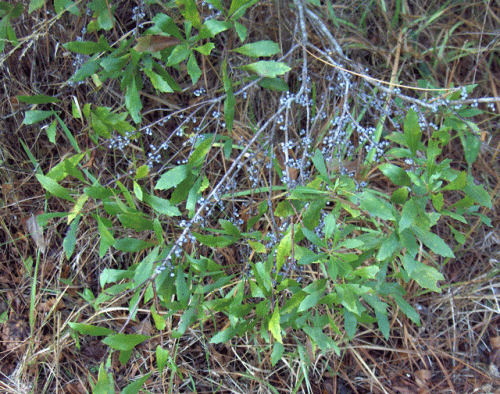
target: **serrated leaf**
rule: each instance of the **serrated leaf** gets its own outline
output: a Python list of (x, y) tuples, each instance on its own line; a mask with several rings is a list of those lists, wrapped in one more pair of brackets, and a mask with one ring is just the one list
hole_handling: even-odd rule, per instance
[(115, 333), (115, 331), (104, 327), (92, 326), (94, 325), (79, 323), (70, 322), (68, 323), (70, 327), (70, 328), (74, 330), (83, 335), (100, 336), (104, 336)]
[(113, 349), (122, 351), (126, 351), (131, 350), (136, 346), (141, 343), (149, 339), (149, 336), (144, 335), (132, 334), (125, 334), (119, 333), (121, 334), (110, 335), (101, 341)]
[(256, 42), (247, 44), (233, 50), (234, 51), (247, 56), (254, 57), (265, 57), (272, 56), (276, 54), (280, 53), (280, 46), (276, 43), (272, 41), (268, 40), (264, 40)]
[(114, 394), (114, 383), (112, 377), (112, 375), (107, 373), (102, 363), (99, 368), (98, 379), (93, 389), (93, 394)]
[(284, 63), (275, 61), (261, 61), (253, 63), (244, 66), (238, 67), (244, 70), (254, 73), (262, 77), (275, 78), (280, 75), (282, 75), (291, 70), (289, 66)]
[(276, 340), (281, 344), (283, 343), (282, 340), (281, 328), (280, 323), (280, 313), (278, 305), (276, 304), (275, 308), (268, 325), (268, 328), (271, 333)]
[(170, 353), (167, 349), (163, 349), (159, 344), (156, 349), (156, 358), (158, 369), (159, 375), (161, 375), (165, 366), (170, 360)]

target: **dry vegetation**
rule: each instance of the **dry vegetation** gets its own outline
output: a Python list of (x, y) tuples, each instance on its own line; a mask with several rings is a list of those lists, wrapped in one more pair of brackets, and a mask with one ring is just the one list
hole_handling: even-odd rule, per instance
[[(61, 44), (76, 40), (88, 19), (67, 13), (56, 17), (49, 1), (40, 9), (28, 15), (28, 1), (22, 15), (11, 22), (21, 45), (7, 45), (0, 59), (0, 280), (1, 302), (0, 393), (83, 393), (92, 391), (88, 381), (97, 379), (98, 366), (109, 356), (109, 348), (96, 337), (72, 335), (67, 322), (87, 322), (120, 331), (128, 317), (128, 293), (105, 302), (96, 311), (81, 298), (86, 288), (99, 295), (99, 276), (104, 268), (123, 268), (140, 261), (145, 256), (109, 252), (102, 260), (98, 255), (98, 230), (90, 206), (78, 229), (76, 249), (68, 261), (61, 245), (69, 227), (64, 220), (53, 218), (38, 241), (33, 217), (42, 212), (67, 212), (73, 207), (65, 200), (49, 198), (34, 175), (40, 170), (45, 174), (74, 150), (65, 133), (58, 131), (56, 144), (50, 143), (40, 124), (23, 125), (24, 111), (34, 108), (17, 100), (18, 95), (44, 94), (60, 98), (57, 108), (82, 150), (90, 153), (81, 162), (95, 173), (103, 186), (120, 176), (126, 187), (132, 186), (126, 175), (138, 163), (144, 162), (145, 145), (160, 145), (177, 125), (173, 119), (160, 126), (161, 108), (185, 108), (203, 100), (187, 92), (157, 95), (149, 86), (144, 86), (144, 124), (153, 124), (154, 134), (120, 152), (94, 145), (84, 124), (71, 116), (72, 101), (116, 108), (124, 103), (118, 83), (110, 79), (98, 90), (90, 81), (76, 86), (66, 83), (73, 73), (76, 55), (64, 49)], [(115, 351), (110, 364), (117, 390), (148, 372), (152, 372), (142, 391), (154, 393), (400, 393), (500, 393), (500, 283), (498, 279), (500, 255), (500, 136), (498, 125), (499, 101), (494, 109), (487, 108), (479, 123), (483, 147), (473, 169), (474, 178), (485, 186), (492, 199), (493, 208), (482, 212), (492, 220), (491, 229), (476, 221), (462, 231), (468, 240), (454, 258), (439, 266), (445, 277), (441, 293), (424, 292), (413, 282), (406, 284), (407, 300), (418, 309), (422, 323), (419, 328), (397, 311), (390, 312), (391, 336), (387, 341), (375, 327), (360, 327), (355, 338), (348, 343), (338, 337), (341, 354), (317, 352), (303, 333), (297, 332), (286, 345), (287, 355), (273, 368), (270, 359), (271, 347), (254, 336), (235, 338), (225, 345), (212, 345), (207, 340), (228, 323), (223, 316), (189, 328), (181, 338), (172, 338), (171, 331), (179, 321), (175, 315), (165, 330), (158, 332), (150, 316), (150, 305), (140, 305), (136, 319), (127, 325), (124, 332), (148, 334), (153, 338), (136, 348), (133, 359), (122, 366)], [(500, 3), (493, 1), (432, 1), (394, 2), (403, 6), (398, 20), (393, 20), (396, 5), (383, 0), (349, 1), (331, 5), (336, 17), (331, 19), (327, 0), (309, 7), (324, 21), (352, 63), (380, 81), (394, 82), (393, 73), (401, 85), (414, 86), (423, 77), (442, 87), (478, 84), (471, 97), (497, 97), (500, 77)], [(287, 1), (261, 1), (244, 15), (243, 22), (250, 29), (249, 40), (269, 39), (280, 42), (285, 50), (293, 48), (301, 33), (292, 34), (296, 19)], [(250, 124), (262, 125), (278, 105), (279, 95), (262, 89), (252, 89), (246, 101), (239, 101), (232, 138), (243, 143), (253, 138)], [(119, 1), (115, 28), (108, 33), (116, 41), (136, 27), (131, 18), (136, 1)], [(208, 98), (219, 95), (221, 87), (216, 71), (221, 65), (205, 62), (199, 86), (206, 89)], [(234, 274), (243, 269), (234, 263), (244, 251), (227, 247), (212, 257)], [(207, 171), (216, 181), (232, 163), (221, 154), (210, 156)], [(308, 73), (320, 81), (333, 72), (331, 67), (309, 53)], [(176, 137), (171, 142), (168, 154), (172, 163), (187, 157), (186, 138)], [(443, 154), (459, 167), (464, 159), (462, 146), (456, 138)], [(154, 352), (158, 344), (167, 349), (171, 358), (162, 375), (158, 375)], [(302, 50), (299, 46), (287, 60), (299, 76)], [(370, 182), (385, 192), (388, 186), (375, 170), (369, 172)], [(323, 37), (308, 24), (308, 40), (321, 49)], [(214, 42), (222, 52), (230, 50), (234, 36)], [(443, 224), (439, 234), (455, 246), (452, 232)], [(184, 70), (179, 70), (178, 82), (189, 88)], [(157, 163), (152, 174), (161, 172), (168, 163)], [(251, 185), (242, 177), (235, 179), (246, 190)], [(403, 93), (418, 97), (418, 93), (407, 89)], [(315, 88), (327, 90), (328, 82)], [(71, 188), (71, 177), (64, 185)], [(85, 10), (85, 0), (78, 5)]]

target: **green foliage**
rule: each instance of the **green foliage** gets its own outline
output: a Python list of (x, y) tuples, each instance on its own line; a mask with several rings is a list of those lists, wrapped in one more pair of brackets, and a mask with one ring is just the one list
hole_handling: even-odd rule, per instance
[[(57, 99), (42, 95), (30, 97), (19, 96), (20, 101), (45, 108), (25, 111), (24, 124), (48, 123), (46, 134), (53, 144), (61, 130), (76, 150), (47, 173), (37, 172), (36, 177), (48, 195), (64, 200), (72, 208), (59, 215), (68, 221), (62, 246), (68, 259), (74, 254), (80, 224), (92, 218), (97, 223), (100, 257), (119, 251), (126, 255), (142, 257), (126, 268), (102, 270), (100, 277), (101, 292), (95, 296), (89, 289), (81, 295), (97, 312), (102, 304), (126, 293), (130, 294), (128, 312), (134, 320), (140, 303), (156, 302), (151, 312), (157, 330), (165, 329), (167, 320), (175, 315), (179, 318), (172, 335), (178, 339), (194, 324), (202, 324), (218, 315), (226, 316), (230, 324), (211, 338), (210, 343), (222, 343), (242, 335), (259, 336), (272, 347), (271, 361), (274, 366), (282, 357), (292, 332), (302, 330), (319, 350), (340, 352), (335, 336), (353, 339), (359, 326), (376, 324), (386, 339), (390, 334), (389, 316), (394, 305), (417, 325), (420, 316), (406, 299), (405, 285), (413, 280), (424, 290), (440, 292), (439, 282), (445, 279), (434, 262), (439, 258), (454, 258), (455, 252), (434, 230), (444, 217), (466, 224), (471, 215), (488, 221), (477, 213), (479, 206), (491, 207), (491, 199), (482, 186), (476, 185), (468, 169), (452, 169), (450, 160), (439, 157), (455, 132), (463, 145), (468, 166), (475, 162), (480, 147), (474, 123), (466, 120), (478, 112), (464, 109), (455, 114), (444, 111), (443, 125), (425, 140), (416, 110), (409, 109), (403, 122), (405, 132), (386, 136), (393, 144), (386, 162), (377, 167), (394, 187), (391, 196), (371, 188), (360, 188), (350, 176), (332, 172), (319, 148), (311, 152), (312, 174), (308, 183), (286, 191), (273, 212), (264, 200), (243, 229), (222, 218), (209, 228), (196, 224), (201, 199), (212, 189), (204, 164), (217, 146), (228, 159), (234, 150), (231, 136), (199, 132), (186, 162), (168, 167), (158, 178), (150, 179), (147, 162), (126, 175), (105, 184), (84, 168), (81, 160), (92, 152), (82, 150), (56, 109)], [(73, 76), (74, 83), (91, 77), (96, 81), (116, 80), (123, 92), (125, 111), (73, 101), (72, 114), (81, 121), (95, 145), (110, 142), (117, 134), (142, 144), (139, 131), (143, 106), (140, 94), (146, 77), (156, 91), (167, 94), (182, 90), (173, 73), (185, 68), (191, 86), (201, 79), (200, 58), (213, 56), (215, 37), (231, 32), (244, 42), (248, 31), (238, 20), (256, 0), (233, 0), (228, 10), (217, 0), (209, 2), (226, 16), (223, 21), (209, 19), (202, 22), (195, 0), (174, 1), (184, 21), (182, 27), (165, 13), (157, 13), (137, 46), (132, 47), (133, 39), (124, 39), (118, 48), (108, 43), (106, 32), (115, 25), (113, 14), (116, 7), (103, 0), (93, 0), (89, 6), (94, 15), (86, 30), (95, 34), (97, 41), (74, 41), (63, 45), (72, 52), (92, 56)], [(127, 363), (135, 347), (150, 338), (143, 335), (127, 335), (87, 324), (70, 323), (74, 334), (104, 336), (103, 343), (120, 353), (120, 362)], [(286, 64), (273, 60), (260, 60), (237, 67), (249, 72), (248, 82), (260, 77), (259, 86), (275, 91), (288, 91), (288, 85), (279, 77), (292, 69)], [(233, 80), (227, 58), (221, 60), (220, 76), (226, 127), (230, 132), (234, 126), (237, 103), (235, 88), (242, 82)], [(229, 274), (214, 256), (218, 249), (237, 244), (253, 252), (246, 275)], [(232, 51), (251, 58), (270, 57), (279, 54), (279, 45), (269, 40), (244, 44)], [(252, 228), (265, 216), (290, 223), (273, 245), (269, 236)], [(114, 393), (114, 379), (101, 364), (93, 393)], [(319, 274), (303, 282), (288, 274), (291, 265), (306, 267)], [(160, 373), (168, 364), (174, 369), (172, 357), (159, 346), (155, 352)], [(0, 2), (4, 24), (18, 14), (18, 9)], [(149, 374), (126, 387), (121, 393), (137, 393)], [(76, 10), (70, 0), (56, 2), (59, 12)], [(461, 194), (463, 198), (450, 206), (445, 202), (444, 193)], [(183, 249), (180, 239), (191, 233), (192, 250)], [(449, 225), (459, 244), (466, 238)], [(284, 187), (270, 185), (265, 192), (283, 191)], [(0, 34), (15, 40), (4, 26)], [(337, 316), (343, 317), (343, 330), (337, 326)], [(271, 163), (282, 177), (277, 160)], [(29, 9), (41, 6), (33, 0)], [(200, 255), (199, 248), (213, 252)]]

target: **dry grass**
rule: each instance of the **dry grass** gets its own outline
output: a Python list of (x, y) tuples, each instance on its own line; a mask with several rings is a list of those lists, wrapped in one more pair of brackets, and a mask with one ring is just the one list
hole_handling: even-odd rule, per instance
[[(0, 287), (3, 313), (0, 361), (0, 393), (90, 393), (89, 379), (96, 379), (98, 367), (110, 350), (97, 339), (71, 336), (68, 322), (82, 322), (120, 330), (127, 318), (129, 295), (104, 301), (97, 312), (80, 297), (85, 288), (99, 295), (99, 274), (105, 268), (127, 267), (142, 260), (142, 255), (113, 254), (100, 259), (97, 252), (98, 226), (90, 217), (83, 220), (73, 257), (68, 262), (61, 246), (68, 226), (55, 218), (44, 231), (45, 254), (38, 254), (28, 219), (39, 212), (68, 212), (72, 205), (59, 199), (46, 199), (25, 145), (45, 174), (74, 149), (61, 133), (55, 145), (50, 143), (41, 127), (21, 124), (28, 106), (18, 102), (16, 95), (48, 94), (57, 96), (63, 101), (57, 105), (80, 147), (92, 153), (84, 159), (103, 185), (113, 181), (118, 174), (127, 174), (136, 160), (140, 161), (142, 146), (133, 146), (122, 157), (93, 144), (84, 127), (70, 116), (73, 97), (81, 103), (118, 107), (122, 100), (119, 87), (112, 83), (97, 91), (88, 83), (73, 87), (65, 83), (74, 71), (72, 64), (74, 55), (61, 48), (61, 44), (75, 39), (87, 21), (66, 15), (45, 17), (45, 8), (12, 22), (22, 45), (16, 48), (8, 45), (0, 63)], [(152, 323), (149, 308), (139, 309), (136, 320), (128, 325), (125, 332), (151, 335), (153, 340), (137, 347), (132, 361), (122, 366), (114, 353), (110, 367), (119, 388), (151, 371), (143, 392), (164, 393), (392, 393), (500, 393), (499, 265), (500, 257), (500, 138), (497, 115), (489, 112), (479, 122), (484, 147), (473, 169), (475, 178), (485, 185), (493, 200), (493, 209), (481, 212), (492, 220), (492, 229), (473, 222), (464, 247), (456, 252), (457, 258), (440, 264), (446, 279), (442, 293), (422, 293), (414, 283), (407, 284), (408, 300), (418, 308), (423, 323), (419, 328), (396, 311), (391, 316), (391, 339), (385, 340), (375, 327), (362, 327), (351, 343), (340, 342), (341, 355), (317, 352), (302, 332), (290, 332), (285, 346), (290, 355), (275, 366), (271, 366), (269, 345), (254, 337), (236, 338), (226, 345), (209, 345), (208, 338), (228, 324), (227, 319), (210, 319), (189, 329), (183, 337), (175, 339), (171, 334), (179, 318), (174, 315), (165, 331), (158, 332)], [(415, 87), (421, 77), (440, 87), (476, 84), (475, 97), (497, 97), (500, 61), (499, 51), (500, 5), (496, 2), (437, 2), (420, 0), (404, 5), (398, 20), (393, 20), (395, 5), (378, 0), (366, 3), (353, 0), (345, 4), (332, 6), (336, 18), (330, 20), (328, 5), (310, 8), (324, 20), (348, 57), (379, 80)], [(254, 86), (241, 108), (232, 135), (235, 141), (250, 141), (252, 124), (260, 125), (270, 117), (278, 97)], [(268, 37), (290, 48), (294, 43), (284, 25), (271, 23), (278, 15), (273, 3), (262, 1), (247, 14), (243, 23), (252, 27), (250, 41)], [(173, 106), (184, 108), (195, 104), (187, 93), (178, 93), (166, 98), (145, 96), (146, 122), (156, 123), (165, 98)], [(135, 2), (123, 1), (116, 14), (117, 26), (111, 34), (121, 38), (134, 27), (127, 24)], [(208, 172), (215, 182), (233, 162), (220, 152), (209, 159)], [(220, 66), (206, 63), (203, 85), (209, 87), (209, 96), (219, 94), (222, 88), (214, 70)], [(234, 272), (242, 269), (231, 264), (242, 250), (228, 248), (212, 258)], [(168, 350), (171, 359), (161, 377), (157, 372), (154, 352), (158, 344)], [(320, 79), (333, 71), (329, 66), (311, 56), (308, 71)], [(185, 158), (189, 151), (180, 138), (174, 139), (169, 154), (171, 162)], [(169, 138), (169, 130), (177, 126), (173, 119), (163, 127), (156, 127), (155, 136), (143, 146)], [(459, 166), (464, 154), (459, 141), (454, 141), (445, 155)], [(323, 37), (308, 25), (308, 38), (316, 47), (323, 48)], [(252, 187), (242, 174), (236, 181), (244, 191)], [(281, 9), (281, 17), (292, 22), (293, 16), (286, 7)], [(387, 188), (375, 175), (371, 179), (382, 191)], [(292, 53), (291, 64), (302, 55), (300, 48)], [(32, 294), (36, 266), (36, 292)], [(455, 245), (451, 232), (446, 240)], [(418, 98), (418, 92), (404, 92)], [(131, 180), (121, 179), (128, 188)], [(335, 108), (324, 107), (327, 114)], [(443, 223), (442, 236), (448, 231)], [(231, 202), (239, 208), (240, 200)]]

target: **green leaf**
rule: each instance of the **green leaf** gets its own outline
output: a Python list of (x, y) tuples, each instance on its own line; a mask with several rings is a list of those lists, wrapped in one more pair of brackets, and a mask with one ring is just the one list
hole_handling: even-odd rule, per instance
[(423, 229), (417, 226), (412, 225), (411, 228), (417, 237), (430, 249), (435, 253), (444, 257), (455, 257), (454, 253), (450, 248), (444, 241), (444, 240), (435, 234), (429, 231)]
[(188, 60), (187, 64), (187, 68), (188, 74), (189, 74), (193, 85), (196, 84), (196, 83), (201, 76), (202, 72), (199, 66), (193, 53), (191, 53)]
[(183, 39), (182, 35), (177, 26), (174, 20), (170, 17), (162, 13), (159, 13), (152, 19), (155, 24), (155, 28), (159, 28), (162, 31), (168, 34), (181, 40)]
[(282, 92), (289, 91), (290, 89), (286, 82), (277, 76), (276, 78), (263, 78), (263, 79), (259, 81), (259, 86), (273, 91)]
[(282, 75), (291, 70), (291, 68), (287, 65), (285, 63), (273, 61), (260, 61), (258, 62), (252, 63), (244, 66), (238, 67), (244, 70), (254, 73), (262, 77), (275, 78), (280, 75)]
[(61, 100), (54, 97), (41, 94), (32, 96), (21, 95), (17, 96), (17, 99), (21, 102), (22, 102), (30, 104), (42, 104), (53, 103), (57, 103), (61, 102)]
[(256, 42), (247, 44), (233, 50), (234, 51), (247, 56), (254, 57), (265, 57), (272, 56), (276, 54), (280, 53), (280, 46), (276, 43), (272, 41), (268, 40), (264, 40)]
[(232, 82), (228, 75), (227, 70), (227, 63), (225, 58), (222, 65), (223, 74), (223, 78), (224, 88), (226, 92), (227, 97), (224, 104), (224, 112), (226, 124), (228, 131), (231, 131), (232, 129), (234, 118), (236, 101), (233, 93), (233, 89)]
[(68, 11), (74, 15), (79, 17), (82, 15), (81, 14), (78, 8), (73, 1), (69, 0), (54, 0), (54, 8), (57, 14), (60, 14), (64, 12), (64, 11)]
[(201, 25), (200, 16), (197, 9), (196, 0), (175, 0), (176, 3), (179, 10), (186, 20), (188, 20), (195, 28), (199, 29)]
[(30, 14), (34, 11), (41, 8), (44, 4), (44, 0), (31, 0), (29, 5), (28, 14)]
[(37, 123), (44, 120), (57, 113), (54, 111), (32, 110), (25, 112), (25, 117), (23, 121), (23, 124), (29, 125)]
[(68, 323), (70, 327), (70, 328), (79, 333), (83, 335), (101, 336), (105, 336), (116, 332), (112, 330), (104, 327), (92, 326), (94, 325), (79, 323), (70, 322)]
[(301, 231), (304, 236), (312, 243), (316, 246), (320, 248), (326, 248), (327, 246), (326, 242), (318, 236), (315, 232), (311, 231), (306, 228), (301, 228)]
[(390, 179), (392, 183), (398, 186), (404, 186), (411, 187), (411, 180), (407, 173), (405, 169), (389, 163), (385, 163), (378, 166), (382, 173)]
[(141, 389), (146, 382), (149, 378), (152, 372), (148, 372), (148, 373), (131, 383), (124, 388), (121, 392), (121, 394), (138, 394)]
[(368, 191), (363, 192), (358, 194), (359, 200), (359, 207), (364, 210), (368, 211), (372, 216), (378, 217), (384, 220), (395, 220), (392, 210), (392, 206), (388, 202), (377, 196), (373, 193)]
[(279, 361), (280, 361), (284, 352), (284, 347), (281, 343), (277, 342), (275, 342), (273, 346), (273, 350), (271, 354), (271, 361), (273, 368), (277, 363)]
[(164, 214), (171, 217), (176, 216), (180, 216), (181, 214), (180, 210), (176, 206), (172, 205), (170, 201), (165, 199), (144, 193), (143, 196), (143, 202), (147, 204), (156, 211), (161, 214)]
[(98, 379), (93, 389), (93, 394), (114, 394), (115, 392), (114, 388), (114, 384), (111, 373), (108, 374), (105, 369), (102, 363), (99, 368)]
[(241, 17), (246, 10), (246, 9), (255, 4), (259, 0), (232, 0), (229, 12), (229, 16), (233, 19), (237, 19)]
[(383, 261), (391, 257), (398, 248), (399, 244), (399, 241), (395, 233), (391, 233), (389, 237), (385, 239), (380, 248), (377, 254), (376, 259), (378, 261)]
[(46, 132), (48, 138), (51, 143), (55, 144), (56, 132), (57, 125), (57, 121), (53, 121), (47, 128)]
[(404, 314), (408, 317), (416, 324), (420, 327), (420, 319), (418, 314), (413, 307), (404, 300), (402, 296), (396, 293), (393, 293), (392, 296), (399, 307)]
[(413, 199), (409, 199), (404, 205), (402, 210), (401, 217), (399, 223), (399, 233), (410, 227), (414, 222), (418, 215), (418, 208)]
[(414, 156), (416, 155), (416, 152), (419, 146), (420, 141), (421, 137), (421, 130), (419, 124), (419, 119), (417, 114), (412, 108), (408, 112), (404, 122), (404, 135), (406, 144), (411, 151)]
[(355, 315), (351, 312), (346, 309), (343, 310), (344, 314), (344, 327), (347, 334), (351, 341), (354, 337), (356, 333), (357, 327), (357, 320)]
[(153, 272), (154, 266), (154, 262), (158, 254), (158, 247), (157, 247), (140, 262), (135, 271), (134, 280), (136, 286), (139, 286), (149, 279)]
[(63, 248), (65, 252), (67, 259), (69, 259), (73, 253), (75, 248), (76, 242), (76, 234), (78, 227), (79, 222), (81, 218), (81, 215), (78, 215), (73, 222), (71, 222), (69, 229), (63, 241)]
[(477, 136), (466, 130), (466, 135), (464, 139), (462, 136), (462, 142), (465, 154), (465, 157), (469, 165), (472, 165), (476, 160), (480, 150), (482, 142)]
[(188, 164), (193, 168), (197, 168), (201, 167), (203, 163), (204, 163), (213, 143), (213, 139), (207, 136), (196, 148), (189, 158)]
[(165, 329), (167, 324), (164, 318), (153, 310), (151, 310), (151, 314), (153, 318), (154, 323), (157, 330), (161, 331)]
[(73, 52), (88, 55), (104, 52), (112, 49), (107, 42), (100, 39), (99, 42), (87, 41), (76, 41), (63, 44), (63, 47)]
[(221, 236), (222, 235), (215, 236), (199, 234), (193, 232), (193, 234), (198, 241), (204, 245), (215, 248), (222, 248), (233, 244), (239, 240), (239, 237)]
[(398, 204), (402, 204), (407, 200), (409, 192), (408, 187), (404, 186), (394, 191), (391, 197), (391, 202), (394, 203)]
[(149, 339), (149, 336), (144, 335), (132, 334), (129, 335), (120, 333), (121, 334), (110, 335), (101, 341), (113, 349), (123, 351), (132, 350), (136, 346), (141, 343)]
[(188, 169), (187, 165), (180, 165), (171, 169), (165, 173), (161, 175), (160, 179), (156, 183), (155, 189), (162, 190), (167, 190), (178, 185), (187, 177), (188, 173)]
[(240, 23), (236, 21), (234, 21), (234, 26), (239, 38), (241, 42), (244, 42), (247, 36), (247, 28), (243, 25)]
[(188, 57), (191, 52), (186, 44), (179, 44), (174, 48), (172, 52), (168, 58), (166, 66), (168, 67), (179, 64), (181, 62), (188, 58)]
[(128, 237), (121, 239), (117, 240), (113, 246), (118, 250), (125, 252), (137, 252), (155, 245), (153, 243), (144, 241), (142, 240)]
[(193, 48), (195, 50), (206, 56), (210, 55), (211, 51), (215, 48), (215, 45), (211, 42), (209, 42), (201, 46)]
[(189, 287), (184, 277), (184, 273), (179, 271), (176, 277), (176, 291), (177, 299), (185, 309), (188, 305), (190, 297), (190, 292)]
[(486, 191), (483, 185), (476, 185), (474, 182), (474, 178), (469, 174), (467, 177), (467, 184), (463, 190), (466, 195), (471, 198), (477, 203), (485, 207), (490, 208), (492, 207), (491, 199), (489, 195)]
[(160, 92), (169, 93), (173, 93), (174, 91), (167, 81), (166, 81), (159, 75), (151, 70), (143, 69), (143, 70), (150, 79), (152, 84), (154, 88), (159, 90)]
[(50, 177), (40, 174), (36, 174), (37, 179), (46, 190), (55, 196), (69, 201), (75, 203), (75, 201), (70, 194), (69, 190), (60, 185)]
[(461, 190), (466, 186), (467, 182), (467, 174), (465, 171), (461, 171), (455, 179), (442, 188), (441, 190)]
[(442, 193), (437, 193), (439, 194), (431, 195), (431, 198), (433, 205), (436, 210), (436, 211), (440, 212), (444, 205), (444, 197)]
[(142, 105), (138, 91), (137, 83), (135, 78), (133, 78), (126, 88), (125, 97), (125, 105), (135, 123), (140, 123), (141, 119), (140, 112), (142, 108)]
[(215, 335), (210, 339), (210, 343), (215, 344), (222, 343), (226, 343), (237, 334), (237, 329), (233, 327), (230, 327), (220, 332)]
[(161, 377), (164, 368), (167, 363), (170, 359), (170, 353), (167, 349), (163, 349), (159, 344), (156, 349), (156, 358), (158, 369), (159, 374)]
[(276, 340), (281, 344), (283, 343), (282, 340), (280, 321), (280, 315), (279, 306), (276, 304), (275, 308), (268, 325), (268, 328), (271, 333)]
[(231, 23), (223, 21), (219, 21), (215, 19), (207, 19), (203, 25), (197, 37), (198, 41), (202, 39), (208, 38), (212, 38), (216, 35), (231, 28)]
[(384, 336), (386, 340), (388, 340), (390, 336), (390, 324), (387, 317), (387, 314), (379, 312), (378, 310), (375, 310), (376, 320), (377, 318), (377, 324), (380, 330)]

